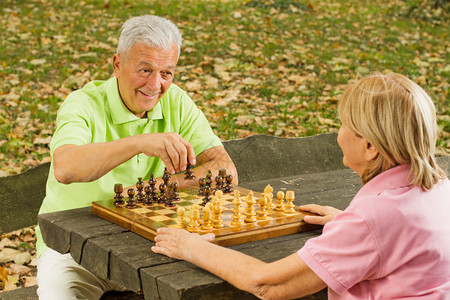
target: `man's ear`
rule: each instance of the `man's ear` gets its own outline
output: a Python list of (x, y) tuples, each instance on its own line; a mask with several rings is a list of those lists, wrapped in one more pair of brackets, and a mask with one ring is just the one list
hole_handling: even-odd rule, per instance
[(120, 75), (121, 62), (119, 53), (115, 53), (113, 56), (113, 64), (114, 74), (118, 79)]
[(367, 162), (368, 162), (374, 159), (378, 156), (379, 152), (378, 151), (369, 141), (365, 139), (365, 158)]

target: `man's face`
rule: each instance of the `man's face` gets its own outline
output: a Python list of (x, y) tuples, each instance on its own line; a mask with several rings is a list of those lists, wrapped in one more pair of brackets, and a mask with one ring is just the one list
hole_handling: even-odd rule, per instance
[(130, 111), (138, 117), (141, 118), (156, 105), (170, 86), (174, 77), (174, 73), (178, 58), (178, 49), (176, 44), (173, 44), (171, 48), (167, 49), (155, 49), (150, 47), (143, 43), (136, 43), (127, 53), (115, 54), (113, 58), (114, 73), (118, 80), (119, 92), (123, 102)]

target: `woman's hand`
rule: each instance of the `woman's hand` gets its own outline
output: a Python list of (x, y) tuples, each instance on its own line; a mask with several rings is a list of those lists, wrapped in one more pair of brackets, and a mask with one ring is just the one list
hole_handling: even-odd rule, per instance
[(189, 233), (188, 231), (180, 229), (170, 228), (159, 228), (155, 240), (156, 244), (151, 249), (153, 252), (163, 254), (172, 258), (187, 260), (189, 261), (191, 256), (191, 251), (195, 251), (195, 249), (199, 244), (211, 241), (215, 238), (214, 234), (210, 233), (204, 235), (200, 235), (195, 233)]
[(334, 217), (342, 210), (339, 210), (333, 207), (328, 206), (324, 206), (313, 204), (309, 204), (298, 207), (302, 210), (317, 214), (320, 216), (313, 216), (309, 215), (304, 217), (304, 221), (311, 224), (324, 225), (330, 221), (334, 219)]

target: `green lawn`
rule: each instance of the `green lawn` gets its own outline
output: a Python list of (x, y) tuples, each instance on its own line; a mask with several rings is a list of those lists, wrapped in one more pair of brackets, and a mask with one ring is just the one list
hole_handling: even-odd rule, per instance
[(425, 88), (435, 102), (441, 134), (438, 144), (438, 154), (450, 155), (450, 114), (449, 85), (450, 63), (449, 12), (445, 10), (416, 10), (408, 14), (409, 5), (418, 1), (315, 1), (260, 0), (242, 1), (229, 0), (187, 1), (174, 0), (156, 1), (69, 1), (2, 0), (0, 19), (0, 170), (5, 174), (16, 174), (49, 159), (48, 143), (54, 129), (57, 109), (69, 92), (81, 87), (90, 80), (110, 78), (112, 72), (111, 59), (117, 44), (121, 24), (129, 17), (148, 13), (166, 16), (176, 23), (183, 33), (184, 41), (175, 82), (185, 89), (207, 116), (217, 134), (224, 140), (244, 137), (258, 133), (288, 137), (304, 136), (336, 131), (339, 127), (336, 111), (336, 103), (347, 82), (369, 73), (393, 71), (405, 74)]

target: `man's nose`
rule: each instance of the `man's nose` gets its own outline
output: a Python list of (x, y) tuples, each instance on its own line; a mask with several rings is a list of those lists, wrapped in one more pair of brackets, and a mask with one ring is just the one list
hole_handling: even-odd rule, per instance
[(153, 91), (159, 90), (161, 86), (161, 81), (162, 79), (160, 73), (156, 72), (153, 72), (149, 78), (148, 77), (147, 83), (146, 85)]

